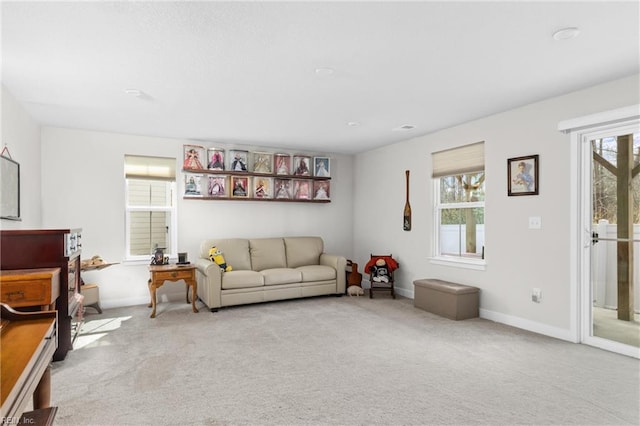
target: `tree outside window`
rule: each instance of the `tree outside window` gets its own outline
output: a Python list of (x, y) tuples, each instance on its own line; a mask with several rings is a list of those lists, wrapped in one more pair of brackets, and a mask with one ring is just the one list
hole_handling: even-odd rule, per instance
[(437, 209), (438, 213), (438, 256), (453, 256), (483, 259), (484, 241), (484, 223), (485, 177), (484, 172), (478, 172), (440, 177), (439, 181)]

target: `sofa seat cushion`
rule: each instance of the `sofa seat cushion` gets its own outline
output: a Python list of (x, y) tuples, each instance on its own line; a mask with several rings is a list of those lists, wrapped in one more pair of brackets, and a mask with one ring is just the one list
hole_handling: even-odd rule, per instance
[(302, 279), (302, 275), (301, 272), (295, 269), (285, 268), (273, 268), (271, 269), (267, 269), (260, 272), (264, 278), (264, 284), (268, 286), (269, 285), (287, 284), (294, 283), (300, 283)]
[(261, 273), (254, 271), (238, 270), (234, 270), (229, 272), (224, 272), (222, 279), (222, 289), (248, 288), (251, 287), (260, 287), (264, 285), (263, 275)]
[(296, 268), (296, 270), (300, 272), (302, 276), (302, 282), (310, 282), (332, 280), (336, 280), (336, 270), (330, 266), (322, 265), (308, 265)]

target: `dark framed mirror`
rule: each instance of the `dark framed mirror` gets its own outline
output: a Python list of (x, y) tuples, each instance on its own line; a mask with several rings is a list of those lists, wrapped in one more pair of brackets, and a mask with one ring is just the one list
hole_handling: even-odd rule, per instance
[(13, 220), (21, 220), (20, 215), (20, 167), (19, 163), (8, 157), (0, 156), (0, 219)]

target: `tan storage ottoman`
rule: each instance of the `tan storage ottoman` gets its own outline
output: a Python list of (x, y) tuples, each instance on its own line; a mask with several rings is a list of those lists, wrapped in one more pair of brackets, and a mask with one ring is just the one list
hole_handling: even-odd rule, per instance
[(422, 279), (414, 281), (414, 306), (432, 313), (454, 320), (461, 320), (478, 317), (479, 315), (479, 288), (445, 281), (437, 279)]

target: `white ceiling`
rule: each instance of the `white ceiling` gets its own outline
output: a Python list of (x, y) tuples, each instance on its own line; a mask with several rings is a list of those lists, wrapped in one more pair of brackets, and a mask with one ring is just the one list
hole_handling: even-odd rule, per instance
[[(406, 139), (556, 95), (640, 72), (639, 1), (480, 2), (476, 1), (435, 2), (2, 2), (2, 83), (37, 121), (45, 125), (226, 143), (343, 153), (354, 153)], [(555, 41), (551, 34), (563, 27), (579, 27), (581, 34), (573, 40)], [(144, 95), (137, 97), (126, 94), (124, 89), (139, 89)], [(333, 75), (317, 74), (317, 68), (333, 68)], [(417, 126), (411, 131), (392, 130), (404, 125)]]

